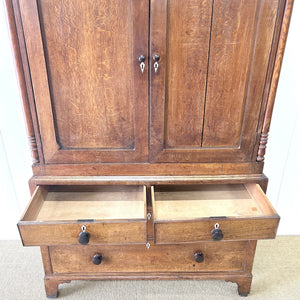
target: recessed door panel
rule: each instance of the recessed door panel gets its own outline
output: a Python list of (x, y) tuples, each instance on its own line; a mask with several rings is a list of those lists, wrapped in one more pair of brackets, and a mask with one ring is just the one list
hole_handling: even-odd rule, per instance
[(206, 105), (204, 122), (202, 147), (225, 147), (236, 148), (240, 146), (240, 142), (244, 115), (246, 97), (246, 93), (253, 48), (253, 38), (256, 30), (255, 21), (258, 1), (229, 1), (217, 1), (214, 6), (214, 14), (211, 31), (210, 56), (210, 60), (207, 77), (207, 86)]
[[(49, 78), (51, 97), (58, 142), (62, 148), (120, 148), (129, 149), (134, 146), (134, 113), (132, 47), (132, 30), (131, 1), (114, 0), (110, 1), (61, 1), (53, 5), (53, 1), (43, 0), (39, 2), (41, 25), (45, 47), (46, 61)], [(122, 51), (118, 48), (122, 44)]]
[(169, 2), (167, 13), (167, 35), (166, 58), (166, 76), (165, 111), (166, 115), (165, 124), (165, 148), (174, 148), (201, 147), (203, 115), (204, 111), (205, 93), (206, 77), (208, 60), (211, 12), (211, 5), (212, 1), (201, 1), (193, 0), (185, 1), (184, 6), (180, 0), (174, 0)]

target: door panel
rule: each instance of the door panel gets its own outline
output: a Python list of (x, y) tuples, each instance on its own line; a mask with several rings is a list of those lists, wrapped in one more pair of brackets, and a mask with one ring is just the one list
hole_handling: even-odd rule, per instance
[[(146, 161), (148, 157), (148, 79), (147, 72), (141, 73), (138, 58), (142, 54), (148, 57), (148, 22), (149, 6), (147, 0), (79, 1), (41, 0), (37, 1), (37, 7), (30, 1), (20, 0), (20, 4), (26, 41), (30, 66), (33, 74), (44, 74), (43, 78), (33, 78), (35, 98), (46, 163), (77, 163)], [(37, 88), (43, 79), (43, 87)], [(27, 14), (31, 14), (32, 18), (28, 21)], [(39, 38), (32, 40), (33, 34)], [(45, 88), (48, 94), (44, 98)], [(38, 60), (43, 63), (37, 65)]]
[[(211, 17), (211, 1), (203, 2), (205, 1), (192, 0), (186, 1), (183, 6), (181, 0), (175, 0), (170, 2), (167, 13), (167, 27), (166, 78), (165, 109), (166, 113), (165, 126), (165, 138), (166, 148), (174, 148), (201, 147), (202, 126), (203, 120), (205, 93), (206, 76), (208, 57), (209, 36), (210, 30), (209, 24)], [(193, 88), (197, 85), (198, 89)]]
[(245, 1), (203, 1), (188, 0), (183, 4), (176, 0), (153, 0), (151, 6), (151, 44), (150, 55), (159, 54), (161, 58), (157, 73), (151, 66), (151, 120), (150, 155), (151, 161), (160, 162), (241, 162), (250, 161), (255, 142), (257, 125), (263, 93), (278, 6), (278, 1), (263, 0)]
[(214, 7), (214, 15), (211, 32), (210, 64), (208, 72), (207, 85), (206, 108), (205, 112), (202, 147), (225, 147), (236, 148), (240, 146), (241, 133), (245, 104), (245, 91), (248, 79), (249, 68), (251, 60), (252, 48), (255, 27), (256, 5), (258, 1), (230, 1), (230, 6), (228, 1), (216, 1)]
[[(120, 5), (122, 1), (118, 0), (110, 1), (64, 1), (57, 5), (53, 5), (52, 1), (39, 1), (41, 26), (44, 40), (47, 67), (52, 98), (52, 105), (55, 118), (55, 124), (59, 144), (63, 148), (130, 148), (134, 146), (133, 93), (132, 34), (132, 24), (127, 20), (131, 20), (130, 1), (125, 1), (127, 5)], [(122, 44), (122, 51), (117, 47)]]

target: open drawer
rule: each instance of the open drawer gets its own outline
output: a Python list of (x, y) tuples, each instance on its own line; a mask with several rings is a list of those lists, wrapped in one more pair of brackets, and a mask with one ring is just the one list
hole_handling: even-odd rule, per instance
[(43, 245), (86, 244), (121, 244), (142, 243), (146, 243), (146, 188), (142, 186), (38, 186), (33, 195), (31, 201), (18, 225), (19, 229), (24, 245)]
[(153, 213), (154, 233), (155, 243), (160, 244), (189, 242), (223, 240), (238, 240), (275, 238), (279, 221), (279, 217), (258, 184), (238, 184), (233, 185), (209, 185), (187, 186), (159, 186), (151, 187)]

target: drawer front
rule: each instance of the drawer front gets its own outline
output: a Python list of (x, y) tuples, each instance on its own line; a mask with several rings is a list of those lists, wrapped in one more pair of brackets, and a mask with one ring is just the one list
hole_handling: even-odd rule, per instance
[[(145, 245), (113, 246), (54, 246), (50, 247), (50, 251), (53, 273), (107, 273), (130, 272), (134, 273), (143, 272), (213, 272), (218, 271), (243, 272), (245, 267), (247, 250), (249, 246), (249, 241), (242, 241), (238, 242), (223, 242), (216, 245), (215, 243), (201, 243), (185, 245), (152, 245), (148, 251)], [(97, 265), (93, 264), (93, 257), (98, 254), (102, 256), (101, 264)], [(201, 262), (196, 262), (195, 257), (195, 253), (201, 253), (204, 260)]]
[(39, 245), (69, 245), (92, 244), (146, 244), (146, 189), (142, 186), (38, 186), (27, 209), (18, 225), (22, 240), (24, 245), (32, 246)]
[(99, 222), (91, 223), (67, 223), (63, 224), (59, 223), (55, 224), (28, 224), (24, 225), (19, 223), (19, 231), (21, 235), (24, 246), (59, 245), (79, 245), (79, 240), (78, 242), (79, 235), (82, 231), (81, 226), (86, 225), (86, 231), (90, 235), (88, 244), (120, 244), (139, 243), (146, 244), (146, 221), (133, 221), (131, 222), (111, 222), (103, 223)]
[(152, 187), (153, 225), (154, 223), (154, 239), (156, 244), (165, 244), (223, 240), (227, 241), (242, 240), (251, 240), (275, 238), (280, 218), (259, 186), (255, 184), (246, 184), (244, 185), (190, 186), (166, 187)]
[(264, 239), (275, 238), (279, 220), (279, 218), (267, 219), (269, 220), (261, 219), (255, 219), (217, 220), (219, 219), (211, 220), (204, 220), (193, 222), (175, 222), (157, 223), (154, 225), (155, 241), (158, 244), (181, 243), (203, 241), (213, 241), (212, 232), (214, 229), (216, 224), (218, 224), (223, 236), (222, 240), (235, 240)]

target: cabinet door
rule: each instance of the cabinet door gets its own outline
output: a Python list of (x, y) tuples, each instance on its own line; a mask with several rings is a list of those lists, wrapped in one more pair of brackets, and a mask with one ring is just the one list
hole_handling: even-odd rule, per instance
[(275, 23), (279, 1), (261, 0), (217, 0), (188, 0), (183, 2), (179, 0), (153, 0), (151, 7), (151, 57), (157, 53), (160, 57), (158, 69), (155, 73), (152, 60), (151, 73), (151, 120), (150, 155), (152, 161), (164, 162), (238, 162), (251, 161), (256, 138), (256, 131), (262, 102)]
[(146, 161), (148, 157), (148, 67), (142, 74), (138, 58), (141, 54), (148, 58), (148, 32), (149, 0), (143, 0), (36, 0), (19, 0), (21, 14), (38, 120), (45, 162), (50, 163), (88, 163)]

